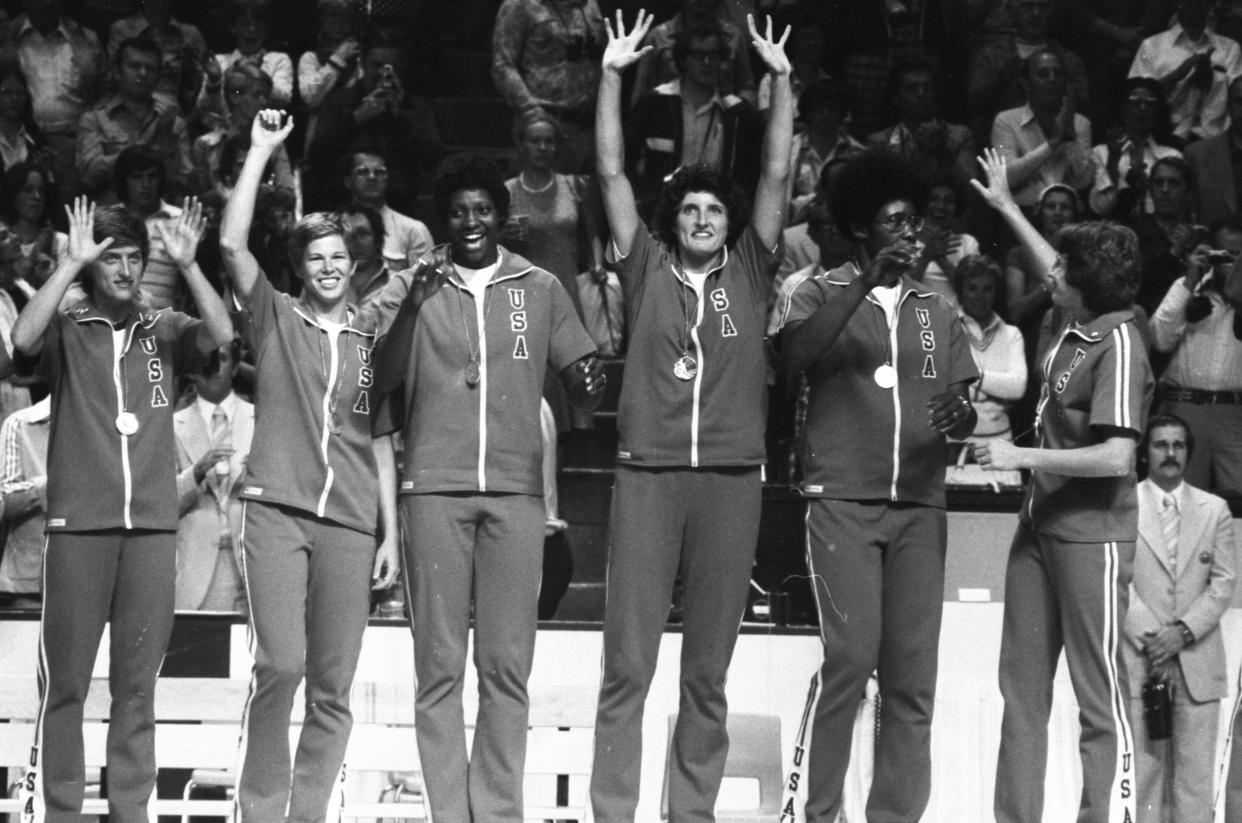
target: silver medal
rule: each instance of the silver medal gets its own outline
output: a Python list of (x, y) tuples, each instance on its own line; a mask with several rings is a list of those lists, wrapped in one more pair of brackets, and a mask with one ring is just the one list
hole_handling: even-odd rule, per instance
[(119, 414), (115, 420), (115, 427), (121, 434), (128, 437), (136, 433), (139, 428), (138, 420), (135, 414), (126, 411)]
[(698, 364), (693, 356), (686, 354), (676, 360), (673, 367), (673, 373), (679, 380), (686, 381), (692, 380), (696, 377), (698, 370)]
[(884, 389), (891, 389), (897, 384), (897, 373), (894, 367), (889, 364), (883, 364), (876, 369), (873, 376), (874, 382), (880, 387)]

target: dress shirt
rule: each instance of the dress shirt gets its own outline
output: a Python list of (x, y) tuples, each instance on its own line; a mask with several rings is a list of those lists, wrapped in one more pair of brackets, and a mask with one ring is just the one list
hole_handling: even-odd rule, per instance
[(719, 169), (721, 165), (721, 155), (723, 148), (723, 123), (725, 106), (720, 94), (716, 93), (700, 106), (694, 107), (682, 93), (683, 138), (681, 150), (681, 166), (687, 166), (700, 163)]
[(235, 418), (238, 399), (235, 393), (231, 392), (217, 404), (198, 396), (194, 400), (195, 408), (203, 418), (208, 432), (210, 434), (213, 421), (213, 415), (217, 406), (224, 412), (230, 429)]
[(1172, 352), (1172, 357), (1160, 381), (1183, 388), (1213, 391), (1242, 390), (1242, 343), (1233, 334), (1235, 311), (1214, 288), (1203, 292), (1212, 304), (1212, 312), (1201, 321), (1192, 324), (1187, 322), (1185, 309), (1192, 296), (1182, 277), (1172, 285), (1151, 319), (1150, 325), (1155, 348), (1162, 352)]
[(1169, 29), (1146, 38), (1141, 44), (1130, 67), (1129, 76), (1161, 79), (1171, 74), (1192, 55), (1212, 50), (1213, 81), (1206, 93), (1190, 86), (1190, 77), (1184, 78), (1174, 89), (1169, 100), (1175, 135), (1184, 139), (1192, 135), (1202, 138), (1214, 136), (1223, 132), (1227, 125), (1227, 87), (1232, 80), (1242, 74), (1242, 51), (1234, 41), (1206, 29), (1198, 41), (1192, 41), (1179, 23), (1174, 23)]
[(116, 159), (124, 148), (140, 144), (148, 146), (164, 158), (166, 185), (187, 185), (192, 173), (191, 151), (185, 122), (176, 106), (156, 96), (150, 111), (144, 116), (136, 116), (126, 105), (120, 95), (112, 95), (83, 115), (78, 123), (76, 164), (82, 185), (89, 190), (101, 191), (110, 188)]
[(1076, 189), (1086, 188), (1093, 180), (1095, 168), (1091, 155), (1091, 123), (1085, 116), (1076, 113), (1074, 117), (1075, 139), (1058, 147), (1041, 163), (1028, 156), (1048, 141), (1029, 104), (1003, 111), (996, 115), (992, 129), (991, 143), (1007, 161), (1015, 201), (1021, 206), (1030, 207), (1036, 205), (1042, 190), (1053, 183), (1065, 183)]
[(384, 205), (380, 211), (385, 233), (384, 245), (382, 253), (385, 263), (394, 271), (399, 271), (412, 266), (421, 258), (429, 256), (433, 245), (432, 236), (424, 223)]
[(31, 24), (24, 14), (19, 20), (15, 37), (17, 57), (27, 81), (32, 103), (34, 120), (45, 134), (73, 134), (80, 118), (96, 98), (99, 83), (106, 74), (107, 68), (102, 49), (95, 34), (62, 16), (58, 28), (45, 35)]
[[(1126, 178), (1131, 168), (1131, 153), (1132, 141), (1127, 137), (1120, 146), (1120, 156), (1117, 166), (1118, 181), (1114, 183), (1107, 170), (1109, 155), (1109, 144), (1100, 144), (1093, 147), (1092, 158), (1095, 165), (1095, 180), (1089, 196), (1089, 203), (1092, 211), (1101, 216), (1110, 216), (1117, 202), (1119, 193), (1130, 188)], [(1141, 147), (1142, 160), (1148, 175), (1156, 161), (1166, 157), (1182, 157), (1181, 152), (1172, 147), (1159, 144), (1151, 137)], [(1144, 213), (1150, 213), (1154, 205), (1149, 193), (1145, 199)], [(1116, 215), (1120, 219), (1125, 219), (1127, 215)]]

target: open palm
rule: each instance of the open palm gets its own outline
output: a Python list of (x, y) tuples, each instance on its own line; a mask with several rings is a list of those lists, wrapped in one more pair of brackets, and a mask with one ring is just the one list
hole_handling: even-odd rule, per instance
[(179, 268), (186, 268), (194, 262), (198, 245), (206, 229), (206, 221), (201, 203), (194, 196), (186, 199), (180, 216), (171, 227), (161, 223), (155, 224), (166, 253)]
[(768, 16), (766, 20), (766, 32), (762, 36), (756, 29), (754, 15), (747, 14), (747, 23), (753, 47), (771, 73), (775, 75), (782, 75), (791, 73), (791, 64), (784, 50), (785, 43), (790, 35), (790, 27), (786, 26), (779, 40), (774, 39), (772, 18)]
[(637, 61), (644, 55), (652, 50), (652, 46), (640, 47), (652, 23), (653, 16), (643, 10), (639, 10), (637, 19), (633, 28), (627, 33), (624, 25), (622, 13), (620, 9), (616, 13), (615, 30), (611, 21), (606, 21), (608, 40), (602, 59), (602, 67), (620, 72)]
[(1007, 175), (1007, 164), (1005, 158), (995, 150), (987, 147), (978, 159), (983, 168), (988, 182), (986, 186), (975, 180), (971, 180), (972, 185), (992, 208), (1002, 210), (1014, 204), (1014, 200), (1010, 188)]
[(106, 238), (97, 244), (94, 239), (94, 229), (95, 207), (86, 197), (80, 196), (74, 202), (72, 207), (66, 206), (65, 209), (69, 219), (69, 238), (66, 252), (68, 259), (83, 267), (92, 263), (113, 243), (112, 238)]

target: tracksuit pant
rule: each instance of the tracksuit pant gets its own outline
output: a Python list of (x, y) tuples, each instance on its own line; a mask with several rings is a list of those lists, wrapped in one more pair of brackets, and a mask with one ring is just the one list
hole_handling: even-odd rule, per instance
[(173, 625), (176, 540), (175, 532), (116, 530), (80, 533), (49, 531), (44, 559), (44, 589), (39, 662), (40, 709), (31, 764), (34, 786), (26, 801), (36, 820), (58, 823), (79, 822), (84, 794), (83, 708), (104, 625), (110, 623), (109, 678), (111, 702), (106, 745), (108, 810), (113, 823), (148, 823), (147, 806), (156, 782), (154, 688)]
[[(527, 684), (533, 660), (543, 553), (545, 514), (542, 498), (531, 494), (410, 494), (400, 497), (408, 601), (411, 605), (416, 683), (415, 732), (431, 818), (437, 823), (520, 823), (524, 817), (523, 787), (529, 708)], [(479, 705), (472, 750), (468, 758), (462, 700), (472, 601), (474, 605), (474, 662), (478, 675)]]
[(817, 689), (810, 689), (813, 717), (808, 763), (804, 769), (808, 780), (805, 819), (808, 823), (835, 823), (842, 804), (843, 782), (849, 765), (855, 718), (870, 675), (877, 671), (881, 705), (872, 784), (866, 807), (868, 823), (917, 823), (930, 797), (930, 736), (936, 685), (939, 637), (943, 607), (944, 566), (947, 531), (945, 510), (935, 507), (874, 501), (811, 499), (808, 504), (807, 523), (808, 564), (817, 604), (824, 654)]
[(602, 677), (596, 723), (590, 794), (595, 823), (633, 822), (639, 791), (644, 703), (654, 672), (676, 577), (680, 570), (685, 591), (680, 676), (680, 706), (672, 741), (668, 796), (670, 822), (711, 821), (728, 751), (725, 681), (745, 607), (758, 536), (761, 505), (760, 469), (645, 469), (621, 465), (617, 468), (612, 503), (607, 574)]
[(1135, 820), (1135, 774), (1132, 730), (1130, 726), (1128, 674), (1121, 654), (1123, 627), (1133, 569), (1135, 542), (1070, 543), (1039, 533), (1020, 523), (1011, 547), (1005, 581), (1005, 600), (999, 678), (1004, 707), (994, 803), (997, 823), (1038, 823), (1042, 818), (1053, 683), (1062, 647), (1065, 651), (1082, 727), (1079, 750), (1082, 762), (1083, 786), (1077, 823), (1122, 823)]
[[(333, 788), (341, 772), (352, 722), (349, 698), (370, 606), (370, 579), (376, 548), (375, 537), (291, 508), (246, 501), (242, 536), (243, 566), (249, 609), (250, 644), (254, 662), (249, 698), (242, 718), (241, 765), (235, 796), (235, 812), (241, 823), (317, 823), (325, 820)], [(305, 677), (305, 719), (291, 767), (288, 726), (295, 692)]]

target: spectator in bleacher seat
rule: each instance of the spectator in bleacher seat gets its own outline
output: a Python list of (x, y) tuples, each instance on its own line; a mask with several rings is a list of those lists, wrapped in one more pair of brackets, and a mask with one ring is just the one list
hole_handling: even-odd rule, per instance
[(520, 118), (514, 134), (518, 149), (519, 174), (505, 181), (510, 197), (509, 215), (501, 234), (505, 245), (558, 278), (581, 314), (577, 277), (581, 271), (588, 271), (601, 278), (604, 271), (604, 241), (601, 230), (603, 219), (597, 193), (593, 192), (589, 177), (558, 174), (555, 170), (556, 157), (563, 142), (559, 123), (540, 110), (531, 110)]
[[(248, 137), (250, 126), (258, 112), (269, 105), (272, 88), (271, 78), (251, 63), (240, 63), (229, 68), (224, 74), (223, 84), (226, 110), (224, 117), (217, 120), (214, 128), (196, 138), (191, 148), (194, 188), (201, 192), (216, 190), (227, 196), (232, 187), (229, 178), (235, 181), (236, 175), (232, 167), (222, 168), (223, 146), (231, 138), (240, 138), (243, 150), (233, 155), (239, 163), (245, 156), (245, 141)], [(295, 189), (295, 180), (287, 151), (282, 144), (273, 158), (265, 183), (290, 189)]]
[(349, 80), (357, 69), (363, 46), (357, 36), (358, 28), (353, 0), (316, 0), (318, 23), (316, 47), (303, 53), (297, 63), (297, 92), (308, 114), (303, 144), (308, 148), (314, 138), (320, 109), (332, 91), (339, 85)]
[(272, 79), (271, 104), (280, 107), (288, 106), (292, 99), (294, 79), (292, 62), (287, 53), (267, 50), (273, 11), (270, 0), (229, 0), (227, 7), (234, 50), (228, 53), (216, 54), (214, 60), (205, 61), (206, 82), (200, 102), (218, 111), (224, 111), (223, 102), (217, 99), (223, 74), (231, 67), (241, 63), (250, 64), (260, 69)]
[(805, 89), (797, 103), (798, 121), (802, 127), (796, 129), (792, 139), (789, 205), (789, 223), (794, 226), (807, 220), (810, 203), (817, 195), (823, 170), (831, 164), (843, 161), (864, 151), (866, 147), (847, 133), (850, 112), (848, 92), (843, 85), (831, 79), (823, 79), (815, 82)]
[(1227, 109), (1229, 117), (1229, 126), (1224, 132), (1197, 142), (1187, 147), (1185, 157), (1194, 174), (1198, 203), (1197, 218), (1210, 226), (1222, 218), (1237, 214), (1242, 200), (1238, 194), (1242, 184), (1242, 81), (1241, 76), (1229, 82), (1227, 90)]
[[(985, 142), (994, 119), (1003, 111), (1020, 107), (1031, 99), (1029, 60), (1038, 52), (1047, 51), (1057, 56), (1065, 89), (1061, 94), (1070, 96), (1073, 111), (1089, 111), (1089, 94), (1085, 70), (1081, 58), (1048, 35), (1054, 0), (1003, 0), (1014, 25), (1014, 34), (993, 39), (982, 45), (971, 58), (968, 77), (967, 105), (976, 139), (981, 145)], [(991, 144), (996, 145), (994, 130)]]
[[(373, 330), (361, 328), (348, 299), (353, 264), (340, 220), (324, 214), (306, 215), (292, 230), (287, 252), (305, 286), (299, 299), (276, 291), (249, 247), (250, 231), (263, 172), (276, 149), (292, 132), (293, 120), (270, 108), (255, 117), (246, 162), (223, 216), (220, 251), (239, 306), (246, 316), (245, 333), (256, 363), (255, 428), (241, 496), (244, 501), (242, 566), (249, 606), (254, 660), (251, 691), (244, 713), (235, 807), (240, 823), (281, 819), (322, 820), (342, 767), (352, 719), (349, 696), (369, 612), (371, 588), (388, 588), (397, 574), (398, 542), (392, 445), (387, 439), (372, 441), (370, 420), (373, 386)], [(291, 758), (289, 731), (295, 693), (304, 679), (306, 686), (297, 754)]]
[[(1123, 656), (1129, 672), (1131, 716), (1136, 734), (1137, 823), (1210, 823), (1215, 819), (1213, 790), (1221, 703), (1230, 686), (1220, 620), (1231, 604), (1236, 584), (1236, 551), (1232, 517), (1226, 501), (1186, 482), (1184, 472), (1196, 448), (1196, 439), (1187, 422), (1169, 414), (1150, 417), (1138, 456), (1148, 475), (1138, 486), (1138, 539), (1129, 604), (1124, 623)], [(1140, 717), (1144, 716), (1143, 685), (1163, 680), (1171, 693), (1172, 739), (1152, 740)]]
[(248, 612), (238, 556), (244, 508), (240, 497), (254, 429), (254, 406), (234, 393), (232, 383), (234, 373), (241, 360), (241, 341), (237, 338), (213, 352), (200, 368), (189, 373), (189, 379), (195, 388), (195, 400), (174, 414), (180, 523), (177, 544), (176, 610)]
[(964, 189), (975, 173), (976, 157), (973, 136), (966, 126), (945, 122), (940, 109), (939, 79), (932, 64), (925, 60), (902, 63), (892, 73), (890, 97), (900, 119), (895, 125), (870, 135), (867, 144), (893, 151), (909, 159), (930, 178), (948, 178)]
[(64, 203), (80, 191), (75, 160), (77, 151), (76, 135), (79, 120), (97, 101), (108, 73), (107, 59), (96, 34), (62, 13), (63, 0), (23, 0), (24, 14), (17, 17), (9, 28), (11, 40), (4, 45), (4, 51), (14, 53), (29, 84), (34, 120), (47, 139), (52, 159), (52, 172)]
[(825, 652), (807, 707), (813, 722), (807, 762), (807, 820), (835, 820), (841, 806), (858, 698), (878, 666), (881, 701), (874, 775), (866, 808), (871, 819), (918, 820), (928, 802), (931, 776), (930, 743), (943, 598), (946, 528), (944, 487), (946, 437), (962, 439), (973, 431), (977, 417), (966, 393), (978, 375), (961, 322), (948, 302), (913, 279), (922, 244), (918, 237), (928, 196), (925, 182), (908, 159), (875, 148), (849, 162), (833, 183), (831, 207), (841, 233), (855, 239), (855, 259), (823, 275), (804, 280), (789, 294), (783, 309), (780, 345), (788, 367), (806, 372), (810, 393), (801, 452), (808, 506), (807, 549)]
[[(527, 686), (534, 650), (546, 520), (543, 491), (540, 403), (546, 377), (556, 374), (574, 405), (588, 411), (598, 403), (606, 382), (592, 343), (558, 279), (497, 243), (510, 203), (500, 169), (485, 156), (462, 153), (447, 159), (435, 182), (436, 209), (447, 227), (450, 244), (437, 249), (435, 262), (395, 275), (381, 298), (381, 337), (376, 358), (377, 396), (390, 398), (374, 425), (378, 443), (400, 430), (404, 446), (400, 506), (406, 535), (404, 555), (414, 649), (416, 734), (430, 817), (441, 820), (519, 820), (524, 816), (523, 780), (529, 708)], [(471, 754), (467, 754), (462, 698), (472, 613), (474, 661), (478, 674), (478, 707)]]
[[(0, 178), (0, 228), (8, 233), (9, 241), (16, 244), (16, 255), (11, 255), (7, 245), (0, 267), (9, 269), (6, 289), (29, 298), (43, 284), (64, 252), (68, 237), (53, 222), (53, 218), (64, 218), (58, 194), (51, 182), (46, 168), (33, 162), (23, 161), (8, 168)], [(5, 407), (0, 400), (0, 411)], [(14, 310), (12, 319), (17, 318)]]
[[(800, 100), (804, 91), (817, 82), (831, 79), (831, 75), (824, 68), (825, 58), (828, 54), (827, 36), (824, 29), (825, 19), (823, 14), (807, 6), (794, 12), (789, 25), (791, 33), (788, 44), (787, 51), (792, 67), (791, 80), (794, 102), (801, 116)], [(770, 105), (772, 78), (765, 73), (759, 82), (756, 101), (758, 109), (766, 112)]]
[(1172, 284), (1184, 274), (1187, 255), (1207, 237), (1205, 227), (1196, 225), (1194, 211), (1196, 187), (1193, 175), (1186, 161), (1178, 155), (1158, 159), (1150, 169), (1147, 187), (1153, 208), (1125, 221), (1138, 235), (1142, 263), (1142, 276), (1136, 301), (1150, 317), (1154, 313)]
[(706, 28), (719, 29), (721, 40), (718, 67), (718, 81), (722, 94), (734, 95), (752, 104), (756, 104), (756, 88), (745, 36), (731, 20), (731, 12), (724, 0), (680, 0), (678, 12), (668, 20), (652, 28), (643, 47), (651, 46), (652, 50), (642, 57), (635, 72), (631, 103), (636, 104), (646, 94), (684, 74), (683, 59), (677, 54), (677, 45), (690, 31)]
[(429, 256), (433, 243), (431, 233), (423, 222), (393, 209), (387, 202), (389, 171), (387, 158), (379, 149), (364, 146), (345, 155), (344, 184), (349, 204), (365, 207), (376, 211), (384, 223), (382, 254), (386, 266), (395, 271), (414, 266), (419, 260)]
[(492, 37), (492, 76), (496, 87), (517, 118), (533, 107), (542, 109), (561, 123), (565, 140), (556, 170), (569, 174), (581, 174), (590, 170), (593, 156), (594, 102), (599, 80), (598, 61), (605, 42), (604, 21), (596, 0), (503, 0), (498, 11)]
[(262, 269), (277, 291), (296, 297), (302, 293), (303, 279), (288, 253), (288, 246), (296, 221), (296, 202), (295, 193), (289, 189), (261, 186), (256, 198), (255, 215), (250, 234), (250, 248)]
[(1237, 295), (1229, 289), (1230, 282), (1242, 279), (1234, 264), (1242, 253), (1242, 220), (1235, 216), (1215, 223), (1210, 234), (1185, 257), (1184, 275), (1172, 284), (1150, 321), (1156, 350), (1172, 355), (1160, 379), (1158, 394), (1160, 411), (1177, 415), (1189, 424), (1200, 447), (1188, 458), (1185, 468), (1187, 481), (1200, 488), (1242, 490), (1242, 352), (1242, 337), (1239, 332)]
[[(770, 18), (762, 36), (749, 20), (750, 43), (773, 78), (767, 130), (752, 150), (758, 165), (758, 188), (730, 169), (672, 162), (652, 180), (674, 172), (660, 190), (652, 232), (642, 222), (627, 169), (622, 129), (622, 73), (642, 57), (652, 17), (642, 12), (628, 32), (619, 16), (604, 53), (596, 123), (598, 174), (626, 301), (629, 342), (617, 420), (620, 436), (610, 521), (603, 661), (590, 792), (596, 822), (632, 820), (638, 802), (644, 701), (654, 673), (675, 579), (681, 574), (684, 613), (679, 682), (681, 709), (670, 743), (668, 804), (670, 819), (711, 820), (727, 755), (725, 679), (745, 608), (760, 519), (766, 395), (765, 319), (785, 221), (793, 115), (789, 62), (784, 52), (788, 28), (777, 41)], [(724, 45), (716, 34), (703, 38), (683, 29), (680, 49), (686, 72), (713, 72)], [(664, 113), (680, 123), (680, 105)], [(754, 210), (745, 204), (754, 190)]]
[(144, 145), (134, 145), (124, 149), (116, 159), (113, 171), (114, 187), (122, 205), (145, 222), (151, 239), (141, 289), (147, 303), (152, 310), (173, 307), (184, 310), (188, 296), (185, 290), (180, 266), (164, 247), (160, 228), (171, 229), (181, 218), (182, 210), (166, 201), (165, 163), (159, 153)]
[(27, 80), (16, 60), (0, 58), (0, 168), (6, 168), (26, 160), (33, 160), (51, 170), (54, 159), (48, 141), (33, 119), (31, 99)]
[[(1005, 263), (1008, 320), (1021, 328), (1028, 343), (1033, 345), (1042, 318), (1052, 304), (1049, 286), (1037, 261), (1019, 244), (1008, 252)], [(1046, 187), (1041, 193), (1034, 214), (1033, 223), (1046, 240), (1052, 243), (1060, 229), (1079, 220), (1083, 211), (1081, 200), (1076, 191), (1066, 184), (1058, 183)]]
[(1100, 217), (1112, 217), (1123, 222), (1131, 220), (1136, 211), (1140, 214), (1150, 213), (1153, 206), (1149, 177), (1154, 163), (1163, 157), (1181, 157), (1181, 152), (1171, 145), (1171, 123), (1163, 87), (1153, 78), (1134, 77), (1125, 81), (1123, 89), (1121, 127), (1107, 141), (1093, 147), (1092, 155), (1095, 166), (1095, 181), (1087, 199), (1092, 211)]
[(336, 214), (345, 232), (345, 241), (354, 265), (354, 271), (350, 278), (348, 302), (355, 307), (359, 320), (359, 325), (375, 328), (378, 317), (378, 306), (381, 293), (390, 281), (392, 272), (381, 252), (386, 241), (384, 224), (379, 213), (369, 207), (353, 204), (344, 207)]
[(1219, 35), (1208, 26), (1209, 0), (1179, 0), (1175, 22), (1168, 29), (1144, 39), (1130, 68), (1130, 77), (1150, 77), (1160, 82), (1169, 99), (1175, 136), (1187, 143), (1221, 134), (1226, 128), (1228, 87), (1242, 74), (1242, 50), (1234, 40)]
[(965, 441), (978, 442), (991, 438), (1014, 440), (1008, 410), (1026, 392), (1028, 372), (1023, 336), (1017, 327), (1005, 322), (994, 310), (1002, 279), (1000, 266), (985, 255), (973, 254), (961, 260), (952, 275), (959, 311), (979, 376), (979, 380), (971, 385), (969, 396), (979, 421)]
[(107, 47), (110, 59), (116, 60), (122, 43), (132, 38), (145, 37), (155, 41), (161, 49), (160, 69), (154, 94), (166, 103), (177, 106), (183, 111), (190, 111), (198, 95), (203, 79), (203, 63), (208, 54), (206, 43), (198, 28), (172, 17), (173, 0), (143, 0), (137, 13), (116, 21), (109, 29)]
[(988, 149), (983, 161), (988, 185), (973, 185), (998, 212), (1038, 264), (1065, 319), (1043, 364), (1036, 447), (1024, 448), (999, 439), (975, 446), (975, 457), (986, 470), (1030, 470), (1032, 475), (1008, 557), (999, 674), (1004, 710), (993, 807), (998, 821), (1039, 821), (1042, 815), (1048, 754), (1048, 724), (1058, 659), (1064, 650), (1079, 709), (1083, 783), (1078, 819), (1100, 821), (1134, 819), (1136, 780), (1132, 730), (1126, 705), (1131, 694), (1118, 629), (1126, 613), (1138, 531), (1135, 455), (1154, 384), (1132, 309), (1139, 278), (1138, 242), (1132, 231), (1113, 222), (1091, 222), (1063, 229), (1051, 245), (1026, 218), (1010, 192), (1004, 157)]
[(649, 220), (666, 183), (677, 170), (703, 164), (733, 180), (742, 192), (752, 192), (758, 180), (760, 151), (764, 132), (764, 120), (751, 103), (719, 86), (722, 72), (730, 53), (726, 34), (714, 18), (705, 23), (692, 23), (678, 29), (671, 53), (679, 74), (640, 97), (625, 120), (625, 151), (628, 172), (642, 215)]
[[(14, 345), (50, 383), (52, 403), (47, 469), (43, 605), (40, 645), (40, 727), (30, 761), (34, 780), (23, 796), (48, 819), (80, 819), (84, 792), (82, 711), (104, 626), (110, 624), (110, 690), (112, 695), (107, 746), (108, 813), (119, 820), (146, 820), (155, 785), (154, 698), (156, 678), (172, 628), (178, 522), (173, 427), (176, 374), (191, 368), (234, 335), (227, 311), (193, 260), (202, 229), (201, 213), (192, 203), (172, 229), (161, 230), (162, 244), (184, 274), (202, 321), (174, 312), (153, 312), (146, 306), (140, 289), (150, 239), (141, 218), (120, 206), (97, 209), (80, 197), (71, 212), (68, 249), (50, 278), (26, 304), (13, 331)], [(87, 298), (63, 311), (58, 308), (70, 285), (80, 279)]]
[(332, 209), (344, 201), (340, 171), (341, 161), (349, 152), (362, 149), (377, 151), (384, 158), (387, 171), (386, 202), (403, 214), (415, 213), (419, 174), (436, 169), (443, 152), (433, 112), (425, 100), (407, 93), (400, 81), (404, 64), (403, 43), (388, 32), (375, 33), (363, 52), (361, 72), (346, 84), (337, 86), (322, 106), (315, 136), (307, 154), (307, 173), (303, 179), (304, 202), (307, 209)]
[[(1006, 159), (1010, 186), (1019, 205), (1030, 211), (1037, 203), (1041, 192), (1050, 184), (1065, 183), (1077, 191), (1085, 189), (1094, 180), (1095, 168), (1091, 153), (1091, 125), (1088, 119), (1077, 112), (1077, 102), (1067, 83), (1066, 64), (1061, 53), (1046, 47), (1039, 47), (1025, 60), (1021, 83), (1027, 94), (1027, 103), (998, 113), (992, 125), (991, 145)], [(1039, 2), (1044, 0), (1011, 0), (1018, 3)]]
[(923, 228), (918, 232), (921, 245), (920, 253), (911, 276), (925, 287), (943, 296), (956, 309), (960, 292), (956, 286), (955, 269), (965, 257), (980, 254), (980, 244), (973, 235), (959, 231), (959, 219), (964, 206), (965, 195), (958, 187), (953, 178), (929, 176), (929, 193)]
[[(189, 141), (185, 122), (176, 105), (156, 97), (153, 92), (158, 81), (161, 56), (159, 45), (153, 39), (141, 37), (124, 41), (118, 49), (116, 63), (118, 82), (117, 92), (103, 99), (80, 119), (77, 130), (77, 169), (81, 185), (87, 191), (99, 195), (109, 192), (118, 155), (128, 146), (145, 145), (159, 156), (163, 165), (162, 175), (170, 194), (187, 192), (192, 172)], [(111, 190), (118, 199), (123, 199), (124, 193), (119, 190)]]
[(0, 517), (6, 527), (2, 556), (0, 560), (0, 597), (8, 595), (7, 605), (37, 607), (41, 596), (43, 553), (45, 540), (44, 519), (47, 506), (47, 456), (51, 402), (48, 396), (37, 403), (8, 415), (0, 426), (0, 498), (3, 502)]

